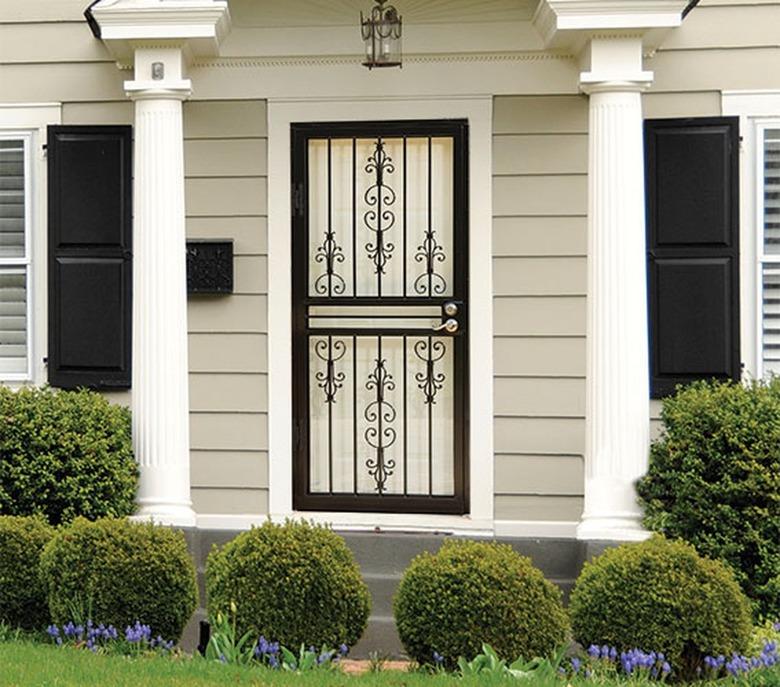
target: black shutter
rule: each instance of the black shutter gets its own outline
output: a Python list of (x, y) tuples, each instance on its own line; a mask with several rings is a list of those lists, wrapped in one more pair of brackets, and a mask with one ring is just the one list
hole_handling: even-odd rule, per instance
[(735, 118), (701, 118), (672, 120), (648, 120), (645, 124), (651, 382), (652, 397), (657, 398), (671, 394), (677, 385), (700, 379), (739, 379), (741, 371), (739, 329), (739, 120)]
[(67, 388), (85, 387), (97, 389), (128, 388), (131, 382), (132, 208), (131, 194), (132, 176), (132, 129), (126, 126), (53, 126), (48, 129), (48, 167), (49, 343), (48, 360), (49, 382), (52, 386)]

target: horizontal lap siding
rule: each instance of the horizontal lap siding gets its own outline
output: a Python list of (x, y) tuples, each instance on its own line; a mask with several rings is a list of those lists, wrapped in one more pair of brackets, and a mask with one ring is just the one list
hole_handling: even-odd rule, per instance
[(494, 379), (496, 519), (502, 521), (577, 521), (581, 515), (583, 490), (585, 330), (587, 174), (587, 99), (577, 96), (501, 97), (494, 100), (493, 182)]
[(268, 495), (267, 384), (267, 154), (265, 103), (253, 101), (192, 102), (184, 103), (185, 166), (188, 238), (228, 238), (234, 240), (234, 294), (227, 296), (190, 297), (188, 309), (189, 331), (192, 464), (192, 499), (197, 513), (258, 514), (267, 512)]
[(654, 72), (655, 78), (651, 89), (644, 97), (644, 114), (649, 118), (716, 116), (721, 114), (721, 91), (778, 89), (777, 73), (780, 69), (780, 45), (777, 39), (777, 28), (780, 23), (780, 2), (776, 0), (702, 0), (679, 28), (669, 33), (657, 51), (646, 60), (646, 68)]

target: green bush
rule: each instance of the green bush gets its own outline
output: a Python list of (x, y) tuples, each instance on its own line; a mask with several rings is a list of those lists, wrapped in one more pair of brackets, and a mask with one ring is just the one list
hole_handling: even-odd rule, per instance
[(54, 534), (54, 530), (41, 517), (0, 516), (0, 622), (15, 627), (33, 630), (44, 628), (49, 618), (45, 591), (39, 575), (39, 566), (41, 551)]
[(773, 643), (780, 648), (780, 623), (767, 620), (760, 624), (753, 627), (747, 656), (759, 656), (767, 643)]
[(231, 603), (235, 603), (237, 610), (235, 616), (239, 635), (249, 631), (295, 649), (302, 644), (335, 647), (344, 644), (351, 646), (357, 642), (365, 629), (370, 607), (370, 597), (359, 568), (343, 539), (327, 528), (298, 522), (288, 522), (283, 525), (267, 522), (261, 526), (239, 535), (220, 549), (214, 547), (207, 560), (206, 581), (209, 615), (214, 618), (219, 613), (229, 616)]
[(139, 621), (150, 626), (154, 635), (160, 634), (167, 639), (178, 640), (187, 622), (197, 606), (196, 573), (183, 534), (179, 531), (149, 523), (135, 523), (122, 519), (105, 519), (93, 522), (78, 517), (69, 527), (59, 530), (43, 551), (41, 558), (41, 574), (46, 589), (51, 617), (56, 624), (63, 624), (72, 618), (74, 608), (97, 622), (112, 624), (120, 630)]
[(437, 554), (424, 553), (416, 557), (404, 574), (394, 603), (395, 617), (400, 637), (409, 655), (422, 664), (432, 664), (434, 652), (442, 656), (449, 667), (461, 656), (470, 659), (480, 652), (483, 644), (488, 644), (504, 659), (530, 658), (550, 655), (567, 638), (568, 622), (562, 604), (560, 590), (544, 578), (528, 559), (517, 554), (508, 544), (451, 540), (445, 542)]
[(137, 483), (137, 467), (133, 457), (129, 412), (126, 408), (111, 404), (100, 394), (84, 390), (76, 392), (54, 391), (50, 389), (24, 388), (17, 392), (0, 386), (0, 513), (7, 515), (43, 515), (54, 526), (80, 515), (92, 519), (107, 516), (123, 516), (133, 513)]
[(725, 561), (732, 567), (740, 584), (754, 603), (757, 617), (780, 618), (780, 378), (766, 383), (741, 384), (712, 382), (691, 384), (663, 402), (664, 434), (652, 445), (649, 472), (638, 484), (638, 492), (645, 508), (645, 527), (671, 538), (681, 538), (694, 545), (700, 554)]
[(610, 549), (585, 565), (571, 595), (570, 608), (574, 636), (584, 647), (592, 644), (613, 646), (620, 650), (635, 648), (665, 653), (678, 676), (694, 678), (704, 656), (730, 655), (735, 652), (743, 653), (747, 648), (752, 628), (748, 601), (728, 567), (722, 563), (699, 556), (693, 547), (681, 541), (669, 541), (657, 535), (647, 541)]

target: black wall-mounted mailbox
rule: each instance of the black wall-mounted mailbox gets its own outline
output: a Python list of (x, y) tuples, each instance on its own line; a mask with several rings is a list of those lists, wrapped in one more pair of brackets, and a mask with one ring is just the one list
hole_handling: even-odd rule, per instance
[(229, 294), (233, 292), (234, 275), (233, 256), (233, 240), (189, 240), (186, 244), (187, 274), (187, 291), (191, 294)]

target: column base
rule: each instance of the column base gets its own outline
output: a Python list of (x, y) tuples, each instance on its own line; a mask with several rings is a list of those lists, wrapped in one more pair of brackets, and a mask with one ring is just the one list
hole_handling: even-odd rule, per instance
[(151, 521), (156, 524), (186, 528), (196, 527), (197, 523), (196, 515), (189, 504), (183, 504), (141, 503), (136, 514), (131, 517), (131, 520), (138, 522), (147, 522)]
[(596, 515), (592, 516), (585, 515), (577, 528), (576, 536), (578, 540), (591, 541), (630, 542), (645, 541), (651, 533), (643, 528), (639, 517), (628, 517)]

